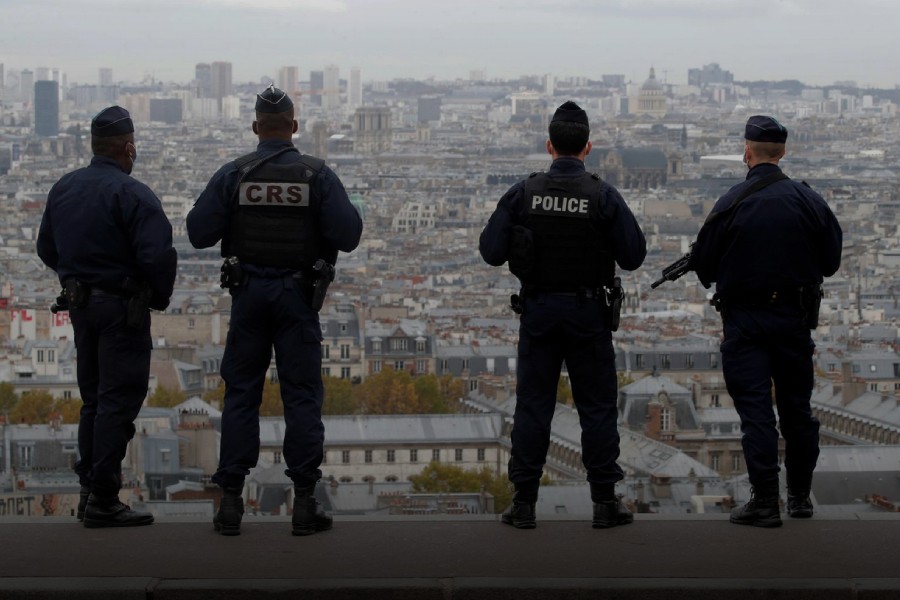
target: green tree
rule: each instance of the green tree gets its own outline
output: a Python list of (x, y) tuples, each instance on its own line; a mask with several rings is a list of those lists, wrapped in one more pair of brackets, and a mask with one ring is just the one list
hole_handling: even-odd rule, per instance
[(19, 398), (12, 383), (3, 381), (5, 382), (0, 382), (0, 415), (7, 414), (11, 411), (18, 401)]
[(175, 406), (183, 402), (187, 399), (185, 393), (180, 390), (167, 388), (166, 386), (159, 385), (150, 396), (147, 402), (148, 406), (170, 408)]
[(451, 409), (451, 412), (455, 412), (460, 399), (466, 395), (466, 383), (460, 378), (455, 377), (449, 374), (446, 374), (440, 377), (439, 382), (441, 393), (447, 406)]
[(323, 415), (349, 415), (358, 413), (359, 408), (354, 399), (353, 386), (351, 382), (347, 379), (342, 379), (331, 376), (323, 377), (325, 393), (323, 408)]
[(45, 390), (33, 390), (24, 392), (9, 414), (10, 423), (35, 424), (42, 424), (49, 423), (50, 418), (53, 411), (54, 399), (50, 392)]
[(452, 376), (446, 375), (440, 378), (433, 374), (426, 374), (415, 379), (414, 383), (417, 399), (416, 403), (421, 414), (443, 414), (455, 412), (458, 395), (451, 400), (448, 396), (452, 396), (456, 387), (452, 382), (458, 382), (461, 388), (463, 384), (461, 380), (456, 380)]

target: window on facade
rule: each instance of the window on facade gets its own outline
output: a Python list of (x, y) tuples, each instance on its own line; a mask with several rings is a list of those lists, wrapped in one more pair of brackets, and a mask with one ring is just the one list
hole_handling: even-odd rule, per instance
[(427, 373), (427, 361), (423, 360), (417, 360), (416, 363), (416, 373), (420, 374)]
[(713, 368), (717, 368), (718, 366), (718, 355), (714, 353), (713, 353), (709, 355), (710, 367)]
[(165, 463), (169, 462), (171, 450), (168, 448), (164, 448), (160, 449), (160, 458), (163, 463)]
[(322, 375), (327, 377), (331, 375), (331, 371), (330, 367), (323, 367), (322, 370)]
[(477, 451), (477, 460), (480, 461), (484, 461), (485, 459), (485, 449), (483, 448), (478, 448)]
[(392, 463), (396, 462), (395, 461), (395, 450), (391, 449), (390, 449), (388, 450), (387, 451), (387, 462)]
[(390, 349), (393, 351), (408, 351), (408, 338), (390, 338)]
[(55, 351), (51, 349), (52, 350), (48, 350), (47, 356), (48, 360), (48, 362), (53, 363), (55, 362)]
[(719, 394), (712, 394), (711, 397), (711, 406), (714, 407), (720, 407), (721, 405)]
[(671, 431), (671, 411), (667, 408), (662, 408), (660, 415), (660, 425), (662, 431)]
[(693, 368), (694, 366), (694, 358), (693, 354), (689, 354), (685, 355), (685, 367), (689, 369)]
[(440, 462), (440, 450), (438, 449), (433, 449), (432, 452), (432, 461), (436, 462)]
[(342, 451), (342, 463), (345, 464), (349, 464), (350, 462), (350, 451), (346, 450)]
[(491, 374), (495, 374), (495, 359), (493, 358), (488, 358), (486, 361), (486, 371)]
[(325, 359), (329, 359), (330, 357), (330, 346), (326, 344), (322, 344), (321, 348), (322, 358)]
[(276, 464), (280, 464), (282, 461), (282, 453), (277, 451), (273, 452), (273, 463)]
[(441, 359), (440, 364), (441, 373), (447, 373), (449, 369), (449, 361), (446, 359)]
[(469, 368), (469, 359), (463, 359), (462, 364), (462, 369), (464, 370), (468, 370)]
[(661, 367), (665, 369), (667, 369), (671, 368), (670, 355), (668, 354), (662, 354), (660, 358), (661, 362)]
[(343, 359), (349, 359), (350, 357), (350, 345), (348, 344), (342, 344), (340, 347), (340, 358)]
[(353, 482), (353, 478), (348, 476), (343, 476), (338, 480), (342, 483), (351, 483)]
[(341, 373), (340, 375), (341, 379), (349, 379), (351, 375), (351, 371), (350, 367), (341, 367)]
[(389, 475), (385, 477), (385, 481), (388, 482), (396, 482), (398, 481), (398, 477), (395, 475)]
[(455, 461), (459, 462), (463, 460), (463, 450), (461, 449), (455, 449)]
[(426, 347), (426, 343), (425, 340), (417, 340), (416, 343), (416, 352), (419, 353), (425, 352)]
[(642, 354), (636, 354), (634, 358), (635, 358), (635, 368), (638, 369), (642, 369), (644, 365), (644, 358)]
[(72, 392), (71, 390), (65, 390), (63, 393), (63, 398), (66, 399), (70, 399), (73, 397)]
[(32, 465), (33, 453), (34, 448), (30, 445), (23, 445), (19, 447), (19, 465), (21, 468), (30, 469)]
[(382, 342), (380, 341), (373, 341), (372, 344), (372, 349), (373, 353), (381, 353), (382, 351)]
[(731, 457), (732, 459), (732, 472), (738, 472), (742, 471), (742, 467), (743, 461), (741, 453), (732, 453)]
[(469, 391), (476, 391), (478, 388), (478, 380), (473, 378), (469, 380)]
[(188, 321), (188, 329), (194, 329), (195, 327), (195, 319), (193, 318), (189, 318)]
[(375, 360), (371, 362), (372, 368), (372, 373), (379, 373), (382, 369), (382, 361), (380, 360)]
[(717, 452), (710, 455), (710, 467), (714, 470), (718, 471), (720, 467), (720, 456)]
[(869, 383), (869, 391), (876, 392), (878, 391), (878, 384), (876, 383)]
[(402, 360), (397, 360), (395, 361), (394, 362), (394, 370), (396, 371), (400, 371), (404, 370), (405, 366), (405, 362)]
[(45, 359), (44, 358), (44, 351), (42, 350), (38, 350), (37, 353), (37, 362), (40, 363), (44, 363)]
[(409, 457), (409, 461), (412, 463), (416, 463), (418, 460), (418, 453), (417, 449), (411, 449), (409, 452), (410, 456)]
[(373, 461), (373, 454), (371, 450), (365, 450), (364, 455), (364, 459), (365, 463), (372, 463)]
[(827, 370), (830, 372), (835, 372), (836, 370), (836, 364), (834, 363), (829, 363), (827, 367)]
[(348, 327), (346, 323), (341, 323), (340, 326), (340, 332), (342, 333), (346, 333), (348, 329)]

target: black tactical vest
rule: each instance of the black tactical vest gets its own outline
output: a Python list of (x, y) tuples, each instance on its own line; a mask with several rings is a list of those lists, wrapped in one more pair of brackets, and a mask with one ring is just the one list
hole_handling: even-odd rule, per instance
[(598, 225), (601, 182), (599, 176), (587, 173), (577, 178), (553, 178), (545, 173), (534, 173), (526, 180), (524, 189), (525, 215), (524, 225), (532, 234), (533, 257), (530, 272), (522, 282), (536, 290), (561, 292), (594, 289), (611, 284), (614, 274), (614, 265), (609, 231)]
[(319, 233), (314, 221), (314, 215), (318, 214), (320, 201), (315, 180), (324, 163), (321, 159), (303, 155), (298, 163), (275, 164), (267, 160), (275, 155), (260, 158), (254, 153), (234, 161), (240, 173), (234, 211), (231, 218), (228, 255), (237, 256), (241, 262), (261, 266), (289, 268), (298, 270), (310, 268), (318, 257), (322, 246)]

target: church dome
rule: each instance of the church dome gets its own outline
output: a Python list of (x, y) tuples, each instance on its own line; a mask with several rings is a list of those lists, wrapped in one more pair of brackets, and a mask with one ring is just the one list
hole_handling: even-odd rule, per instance
[(651, 67), (648, 79), (643, 83), (641, 90), (644, 91), (655, 91), (657, 90), (662, 91), (664, 86), (656, 79), (655, 73), (655, 69)]

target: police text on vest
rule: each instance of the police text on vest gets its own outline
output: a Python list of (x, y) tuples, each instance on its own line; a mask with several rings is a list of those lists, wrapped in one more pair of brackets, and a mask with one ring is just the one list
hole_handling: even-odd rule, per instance
[(532, 202), (532, 210), (539, 210), (549, 212), (577, 214), (588, 214), (589, 199), (583, 199), (554, 196), (547, 196), (533, 195)]

